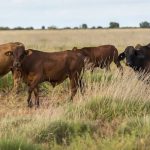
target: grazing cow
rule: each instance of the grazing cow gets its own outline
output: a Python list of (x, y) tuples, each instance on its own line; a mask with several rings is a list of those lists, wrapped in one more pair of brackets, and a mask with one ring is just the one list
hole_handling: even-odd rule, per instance
[(126, 65), (131, 67), (132, 68), (136, 71), (141, 72), (150, 73), (150, 44), (149, 44), (145, 46), (140, 46), (137, 51), (137, 49), (136, 49), (132, 46), (128, 46), (123, 53), (120, 54), (118, 58), (119, 60), (120, 61), (126, 58)]
[(63, 82), (66, 78), (70, 78), (71, 90), (71, 100), (72, 100), (76, 93), (79, 86), (82, 90), (82, 85), (81, 81), (82, 77), (82, 71), (84, 68), (84, 62), (82, 56), (82, 55), (76, 53), (71, 51), (55, 52), (47, 53), (49, 52), (44, 52), (36, 50), (28, 49), (30, 50), (26, 50), (18, 51), (18, 50), (11, 52), (11, 56), (12, 54), (14, 58), (14, 63), (13, 63), (15, 71), (16, 70), (20, 70), (23, 79), (25, 83), (29, 86), (27, 102), (29, 107), (32, 107), (32, 99), (31, 101), (32, 92), (34, 92), (35, 98), (35, 104), (38, 108), (39, 104), (39, 86), (38, 88), (39, 83), (41, 83), (45, 81), (49, 81), (52, 85), (54, 87), (59, 84)]
[(13, 42), (15, 43), (8, 43), (0, 45), (0, 77), (4, 76), (6, 74), (10, 71), (12, 71), (14, 80), (14, 88), (17, 88), (18, 82), (18, 76), (15, 72), (11, 70), (13, 63), (13, 58), (14, 57), (10, 56), (10, 52), (12, 52), (16, 50), (24, 50), (25, 48), (23, 44), (18, 42)]
[(92, 64), (92, 73), (95, 67), (100, 67), (101, 69), (106, 68), (107, 71), (110, 70), (110, 64), (111, 64), (113, 60), (116, 65), (118, 69), (119, 68), (121, 71), (122, 73), (122, 67), (120, 63), (120, 61), (118, 61), (118, 52), (116, 48), (114, 47), (116, 46), (110, 45), (101, 45), (103, 46), (95, 47), (86, 47), (79, 49), (78, 50), (75, 46), (72, 50), (82, 54), (87, 61)]

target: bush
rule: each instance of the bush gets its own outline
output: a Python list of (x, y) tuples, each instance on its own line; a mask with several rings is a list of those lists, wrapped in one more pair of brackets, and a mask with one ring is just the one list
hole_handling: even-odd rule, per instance
[(92, 26), (91, 29), (96, 29), (96, 27), (94, 26)]
[(47, 28), (50, 30), (54, 30), (58, 28), (55, 26), (51, 26)]
[(34, 30), (34, 28), (32, 27), (25, 27), (27, 28), (21, 27), (20, 26), (18, 27), (13, 28), (13, 30)]
[(150, 23), (146, 21), (140, 23), (140, 28), (150, 28)]
[(42, 26), (41, 29), (44, 30), (45, 30), (45, 26)]
[(62, 29), (71, 29), (71, 27), (65, 27)]
[(0, 30), (10, 30), (10, 28), (8, 27), (0, 27)]
[(102, 26), (98, 26), (97, 29), (102, 29), (103, 27)]
[(50, 145), (55, 143), (56, 141), (56, 144), (60, 144), (69, 145), (71, 143), (72, 139), (78, 136), (82, 137), (83, 136), (86, 134), (90, 134), (92, 131), (92, 127), (90, 125), (82, 123), (65, 122), (63, 121), (56, 121), (54, 122), (53, 122), (45, 129), (40, 132), (36, 138), (36, 141), (42, 143), (49, 143)]
[(83, 29), (87, 29), (88, 28), (87, 24), (82, 24), (81, 27)]
[[(131, 100), (114, 99), (108, 96), (109, 97), (100, 97), (90, 98), (92, 99), (84, 104), (86, 105), (79, 106), (73, 107), (75, 106), (70, 107), (66, 113), (66, 117), (67, 115), (68, 119), (70, 118), (74, 118), (75, 114), (79, 119), (90, 120), (96, 120), (100, 119), (108, 121), (112, 121), (114, 119), (118, 117), (132, 117), (138, 114), (139, 118), (140, 116), (144, 116), (146, 114), (150, 114), (150, 102), (146, 102), (134, 100), (135, 99)], [(76, 110), (76, 114), (75, 112)]]
[(5, 77), (0, 78), (0, 90), (4, 90), (4, 91), (12, 88), (13, 86), (13, 81), (11, 73), (8, 74), (4, 76)]
[(1, 139), (0, 142), (0, 150), (41, 150), (41, 148), (37, 145), (31, 144), (31, 143), (19, 140), (9, 139)]
[(109, 27), (110, 28), (119, 28), (119, 23), (115, 22), (110, 22)]

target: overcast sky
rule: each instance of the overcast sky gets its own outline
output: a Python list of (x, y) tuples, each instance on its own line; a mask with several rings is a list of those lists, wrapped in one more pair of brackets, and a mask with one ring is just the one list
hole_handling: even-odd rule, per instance
[(90, 26), (102, 26), (107, 27), (110, 21), (114, 21), (119, 22), (121, 26), (139, 26), (139, 22), (144, 21), (150, 21), (150, 0), (0, 0), (0, 26), (7, 26), (11, 27), (20, 26), (26, 27), (29, 26), (33, 26), (39, 29), (43, 25), (48, 26), (55, 25), (58, 27), (63, 27), (70, 26), (72, 27), (81, 25), (82, 23), (86, 23)]

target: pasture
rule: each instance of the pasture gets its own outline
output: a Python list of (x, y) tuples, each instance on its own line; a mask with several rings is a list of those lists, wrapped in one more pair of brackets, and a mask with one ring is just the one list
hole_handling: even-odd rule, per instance
[[(17, 96), (11, 91), (12, 85), (12, 80), (11, 73), (0, 79), (0, 150), (26, 150), (43, 150), (54, 149), (59, 150), (63, 149), (72, 150), (80, 150), (89, 149), (95, 150), (99, 149), (106, 150), (122, 149), (126, 150), (135, 149), (150, 149), (150, 95), (149, 85), (144, 84), (144, 82), (138, 80), (136, 74), (122, 62), (124, 73), (123, 77), (120, 76), (118, 70), (114, 64), (111, 65), (111, 72), (106, 72), (100, 69), (96, 69), (92, 75), (90, 71), (86, 71), (84, 76), (85, 88), (85, 93), (82, 95), (79, 91), (74, 99), (73, 103), (69, 102), (68, 99), (70, 93), (68, 80), (54, 88), (47, 83), (42, 84), (40, 88), (40, 109), (31, 108), (33, 109), (27, 108), (27, 104), (26, 100), (27, 94), (27, 90), (26, 85), (22, 84), (20, 88), (20, 92)], [(80, 48), (87, 46), (97, 46), (105, 44), (114, 44), (120, 53), (129, 45), (144, 44), (150, 43), (150, 30), (146, 29), (106, 29), (87, 30), (44, 30), (22, 31), (0, 31), (0, 44), (19, 41), (25, 44), (26, 48), (31, 48), (46, 51), (55, 51), (70, 50), (75, 46)]]

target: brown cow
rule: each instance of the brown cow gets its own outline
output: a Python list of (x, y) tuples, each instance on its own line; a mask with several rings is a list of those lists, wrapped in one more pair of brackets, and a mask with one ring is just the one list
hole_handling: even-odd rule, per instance
[(100, 67), (101, 69), (106, 68), (107, 71), (110, 70), (110, 65), (112, 62), (113, 60), (116, 65), (121, 71), (122, 73), (122, 67), (120, 63), (120, 61), (118, 61), (118, 52), (116, 48), (114, 47), (116, 46), (110, 45), (101, 45), (103, 46), (93, 47), (86, 47), (79, 49), (78, 50), (75, 46), (72, 50), (82, 54), (87, 61), (88, 59), (88, 63), (92, 63), (92, 73), (95, 67)]
[(81, 75), (83, 68), (84, 70), (84, 65), (83, 56), (72, 51), (54, 52), (49, 53), (36, 50), (28, 49), (30, 50), (25, 50), (19, 51), (17, 50), (12, 52), (8, 52), (14, 57), (14, 69), (16, 70), (20, 70), (21, 73), (24, 81), (29, 86), (27, 102), (29, 107), (32, 107), (32, 99), (31, 101), (32, 92), (34, 92), (35, 98), (35, 104), (38, 108), (39, 104), (39, 90), (38, 86), (40, 82), (41, 83), (45, 81), (49, 81), (52, 85), (53, 87), (63, 82), (66, 78), (70, 78), (71, 90), (71, 100), (72, 100), (76, 93), (79, 86), (82, 90), (82, 85), (81, 81), (83, 73), (82, 75)]
[[(6, 74), (10, 71), (12, 71), (11, 69), (13, 64), (13, 57), (11, 57), (9, 52), (7, 51), (13, 52), (13, 51), (22, 49), (24, 50), (25, 48), (23, 44), (19, 42), (15, 42), (13, 43), (8, 43), (0, 45), (0, 77), (4, 76)], [(17, 88), (18, 82), (17, 84), (18, 80), (18, 75), (17, 75), (13, 72), (14, 84), (14, 88)]]

